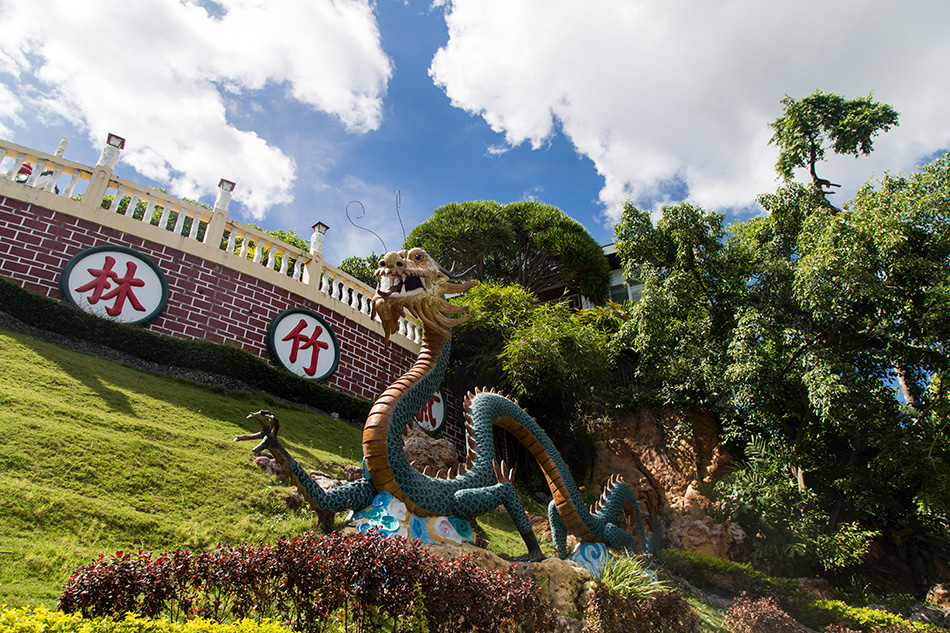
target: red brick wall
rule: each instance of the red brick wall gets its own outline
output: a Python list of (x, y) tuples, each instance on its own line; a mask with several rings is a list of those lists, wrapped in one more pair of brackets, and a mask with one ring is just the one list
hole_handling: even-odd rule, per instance
[[(59, 284), (60, 272), (71, 258), (89, 248), (102, 245), (119, 245), (131, 248), (152, 258), (167, 277), (170, 298), (163, 313), (148, 325), (147, 329), (169, 335), (236, 345), (263, 358), (267, 359), (266, 331), (273, 318), (285, 310), (298, 307), (307, 308), (319, 314), (333, 327), (340, 345), (340, 362), (336, 371), (327, 381), (328, 386), (370, 401), (411, 365), (414, 355), (396, 344), (386, 346), (381, 336), (325, 307), (254, 277), (180, 251), (67, 215), (9, 198), (0, 198), (0, 274), (49, 297), (60, 299)], [(464, 434), (460, 422), (460, 409), (456, 406), (450, 410), (448, 436), (461, 448)]]

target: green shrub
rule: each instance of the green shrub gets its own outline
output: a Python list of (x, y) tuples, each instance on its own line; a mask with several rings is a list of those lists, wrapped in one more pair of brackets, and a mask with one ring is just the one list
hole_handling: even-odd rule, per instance
[(905, 631), (922, 631), (937, 630), (935, 626), (910, 622), (898, 615), (881, 610), (849, 606), (841, 600), (819, 600), (805, 607), (803, 617), (807, 623), (816, 625), (829, 624), (842, 625), (869, 633), (876, 633), (882, 630), (891, 633), (899, 633)]

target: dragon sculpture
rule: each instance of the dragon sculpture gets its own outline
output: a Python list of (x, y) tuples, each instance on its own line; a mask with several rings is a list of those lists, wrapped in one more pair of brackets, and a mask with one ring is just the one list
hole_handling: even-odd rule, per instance
[(612, 478), (597, 504), (589, 509), (584, 504), (572, 476), (550, 439), (534, 420), (513, 401), (491, 390), (467, 394), (464, 403), (468, 449), (467, 462), (444, 478), (429, 476), (415, 469), (404, 453), (402, 437), (405, 429), (439, 386), (447, 365), (451, 343), (450, 328), (469, 320), (464, 308), (445, 301), (444, 294), (459, 294), (478, 282), (458, 282), (461, 276), (443, 268), (420, 247), (384, 254), (375, 273), (378, 283), (373, 300), (373, 315), (380, 317), (387, 340), (398, 328), (398, 321), (407, 311), (423, 322), (422, 350), (410, 369), (386, 389), (373, 405), (363, 430), (364, 478), (325, 492), (281, 445), (277, 438), (279, 423), (271, 412), (262, 411), (248, 415), (260, 422), (261, 432), (234, 438), (238, 440), (261, 439), (253, 453), (268, 450), (290, 472), (293, 482), (313, 507), (336, 512), (367, 508), (379, 492), (388, 492), (419, 516), (453, 515), (469, 521), (503, 504), (515, 524), (529, 551), (522, 559), (539, 560), (544, 557), (511, 480), (511, 471), (494, 460), (493, 424), (510, 431), (539, 462), (553, 496), (547, 512), (558, 555), (565, 558), (568, 530), (582, 542), (602, 542), (611, 548), (634, 550), (634, 537), (616, 524), (625, 500), (633, 501), (641, 543), (648, 549), (635, 496), (624, 481)]

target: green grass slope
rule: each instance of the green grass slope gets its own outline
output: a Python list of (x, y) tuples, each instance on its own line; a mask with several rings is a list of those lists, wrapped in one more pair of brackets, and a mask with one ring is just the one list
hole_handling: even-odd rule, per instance
[(0, 605), (53, 605), (72, 569), (104, 553), (126, 550), (164, 551), (179, 547), (204, 548), (219, 543), (270, 540), (283, 533), (297, 533), (314, 525), (308, 513), (287, 514), (270, 486), (274, 482), (249, 461), (250, 443), (233, 443), (233, 436), (258, 430), (256, 422), (244, 419), (248, 412), (268, 407), (279, 416), (284, 444), (307, 467), (332, 471), (360, 460), (360, 430), (308, 411), (280, 406), (266, 396), (202, 386), (143, 371), (0, 329), (0, 517)]

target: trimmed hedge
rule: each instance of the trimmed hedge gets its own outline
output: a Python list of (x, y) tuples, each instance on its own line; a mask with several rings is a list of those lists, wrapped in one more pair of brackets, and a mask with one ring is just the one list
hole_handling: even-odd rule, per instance
[(372, 403), (332, 389), (322, 384), (300, 378), (282, 369), (274, 367), (259, 357), (236, 347), (204, 341), (182, 339), (151, 332), (140, 327), (116, 322), (89, 314), (66, 302), (57, 301), (21, 287), (7, 278), (0, 277), (0, 309), (15, 318), (39, 329), (96, 343), (150, 362), (223, 375), (242, 382), (250, 387), (290, 401), (317, 407), (327, 412), (337, 412), (343, 419), (361, 423), (369, 414)]

